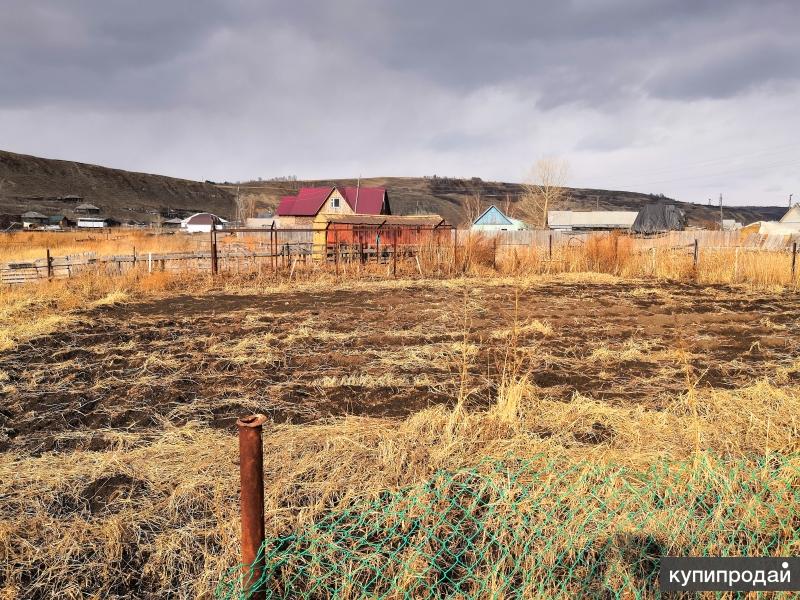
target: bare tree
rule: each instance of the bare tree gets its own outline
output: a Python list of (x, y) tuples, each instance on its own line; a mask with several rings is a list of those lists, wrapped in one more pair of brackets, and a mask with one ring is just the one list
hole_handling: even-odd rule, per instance
[(236, 218), (242, 226), (245, 224), (247, 219), (255, 216), (256, 210), (256, 196), (248, 193), (240, 194), (237, 188), (236, 205)]
[(544, 158), (537, 161), (530, 170), (526, 179), (523, 184), (524, 190), (521, 200), (522, 208), (530, 218), (539, 222), (542, 228), (547, 228), (547, 214), (549, 209), (566, 196), (565, 186), (567, 181), (569, 169), (568, 164), (565, 160), (556, 158)]
[(463, 205), (464, 209), (464, 214), (467, 224), (471, 226), (482, 212), (482, 203), (480, 194), (474, 193), (465, 198)]

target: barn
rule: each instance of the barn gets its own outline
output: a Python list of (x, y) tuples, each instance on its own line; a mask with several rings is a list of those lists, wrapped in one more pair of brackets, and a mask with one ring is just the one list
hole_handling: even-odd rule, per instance
[(21, 214), (22, 226), (26, 229), (32, 229), (42, 227), (47, 224), (48, 217), (45, 215), (35, 211), (29, 211)]

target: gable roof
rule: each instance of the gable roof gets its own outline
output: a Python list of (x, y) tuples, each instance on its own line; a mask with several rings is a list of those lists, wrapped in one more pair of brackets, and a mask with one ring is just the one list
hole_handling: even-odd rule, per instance
[(385, 188), (355, 187), (307, 187), (301, 188), (296, 196), (283, 196), (276, 210), (277, 216), (313, 216), (317, 215), (332, 192), (338, 190), (353, 211), (362, 214), (382, 214), (386, 202), (386, 212), (390, 212)]
[(47, 217), (44, 215), (38, 212), (34, 211), (29, 211), (24, 213), (20, 216), (23, 218), (46, 219)]
[(800, 204), (796, 204), (788, 210), (780, 220), (780, 222), (785, 224), (790, 223), (794, 224), (796, 223), (800, 223)]
[(299, 190), (297, 196), (283, 196), (275, 213), (279, 216), (315, 216), (319, 211), (330, 194), (335, 188), (333, 187), (304, 187)]
[(493, 205), (488, 208), (479, 216), (475, 220), (472, 224), (481, 225), (514, 225), (513, 221), (494, 205)]
[(351, 209), (358, 214), (365, 214), (378, 215), (382, 212), (387, 191), (383, 188), (371, 187), (343, 187), (338, 189), (347, 202)]
[(89, 203), (84, 203), (75, 207), (75, 210), (101, 210), (96, 206)]

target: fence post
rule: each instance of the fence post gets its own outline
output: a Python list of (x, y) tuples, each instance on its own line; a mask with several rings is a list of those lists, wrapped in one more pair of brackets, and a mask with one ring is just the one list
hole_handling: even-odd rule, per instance
[(549, 261), (552, 261), (552, 251), (553, 245), (552, 232), (550, 232), (549, 235)]
[(457, 269), (458, 260), (457, 256), (458, 244), (458, 230), (456, 227), (454, 230), (454, 246), (453, 253), (454, 251), (453, 262), (453, 267)]
[(335, 226), (334, 231), (334, 251), (335, 273), (337, 279), (339, 275), (339, 247), (338, 234), (338, 230)]
[(265, 540), (262, 427), (268, 419), (263, 415), (257, 414), (237, 419), (240, 459), (240, 471), (241, 556), (243, 568), (243, 590), (249, 599), (262, 600), (266, 597), (264, 588), (253, 589), (258, 583), (263, 572), (264, 558), (260, 552)]
[(793, 242), (792, 249), (791, 273), (791, 278), (792, 284), (795, 280), (796, 272), (797, 246), (797, 242)]
[(393, 277), (397, 277), (397, 237), (398, 231), (396, 228), (393, 233)]
[(49, 248), (46, 251), (47, 274), (48, 279), (51, 279), (53, 276), (53, 260), (51, 256)]
[(152, 273), (152, 252), (149, 252), (148, 255), (148, 274)]
[(211, 270), (212, 276), (217, 274), (218, 270), (217, 259), (217, 250), (216, 245), (214, 224), (212, 223), (210, 231), (210, 248)]
[(698, 239), (695, 238), (694, 242), (693, 259), (693, 266), (695, 273), (695, 277), (697, 274), (698, 263), (699, 253), (699, 244)]

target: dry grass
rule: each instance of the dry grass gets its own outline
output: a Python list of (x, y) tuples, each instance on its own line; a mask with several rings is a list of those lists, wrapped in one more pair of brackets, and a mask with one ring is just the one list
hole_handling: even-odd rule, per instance
[[(582, 461), (644, 470), (657, 459), (683, 459), (698, 455), (747, 459), (800, 452), (800, 387), (796, 385), (800, 362), (780, 367), (772, 380), (758, 380), (738, 389), (694, 388), (700, 374), (692, 370), (693, 355), (673, 349), (655, 349), (652, 342), (638, 338), (592, 346), (568, 359), (576, 374), (591, 362), (613, 371), (618, 362), (670, 359), (686, 371), (686, 392), (670, 395), (665, 403), (608, 403), (580, 393), (566, 400), (550, 397), (530, 381), (531, 362), (550, 360), (547, 344), (559, 333), (548, 319), (515, 319), (485, 333), (486, 339), (503, 342), (491, 380), (494, 396), (488, 409), (467, 409), (468, 399), (476, 386), (470, 371), (483, 356), (479, 340), (467, 334), (483, 309), (479, 299), (487, 288), (515, 285), (518, 297), (543, 281), (621, 286), (631, 277), (645, 277), (633, 253), (611, 252), (603, 243), (564, 260), (574, 270), (553, 275), (518, 261), (512, 270), (502, 259), (495, 274), (484, 246), (471, 246), (467, 278), (430, 281), (426, 284), (463, 295), (463, 314), (445, 312), (429, 323), (387, 333), (386, 340), (401, 344), (375, 355), (374, 366), (386, 373), (319, 374), (310, 384), (325, 390), (349, 385), (368, 389), (433, 384), (434, 377), (399, 375), (391, 369), (423, 370), (438, 364), (458, 375), (460, 386), (451, 390), (456, 407), (436, 406), (403, 419), (345, 417), (296, 425), (279, 423), (268, 428), (265, 441), (267, 534), (276, 535), (312, 522), (328, 510), (426, 480), (438, 469), (469, 467), (490, 457), (546, 455), (566, 465)], [(0, 598), (35, 597), (85, 598), (158, 597), (209, 598), (223, 571), (238, 561), (236, 438), (229, 431), (215, 430), (192, 420), (193, 404), (175, 413), (190, 420), (179, 428), (166, 419), (153, 431), (133, 433), (111, 428), (55, 436), (100, 436), (108, 443), (104, 449), (33, 455), (13, 450), (0, 456)], [(221, 277), (213, 282), (207, 275), (129, 274), (114, 278), (88, 274), (74, 279), (0, 291), (0, 350), (7, 350), (51, 331), (62, 331), (80, 319), (93, 318), (87, 307), (107, 309), (124, 303), (185, 293), (233, 292), (267, 294), (285, 291), (317, 292), (338, 289), (387, 292), (419, 287), (410, 277), (382, 282), (312, 270), (289, 277)], [(251, 367), (248, 376), (277, 367), (289, 348), (313, 342), (341, 352), (355, 337), (351, 331), (326, 331), (311, 317), (283, 336), (264, 331), (236, 340), (208, 338), (205, 368), (221, 378), (212, 362)], [(116, 346), (115, 352), (147, 355), (130, 384), (142, 387), (176, 383), (188, 373), (187, 364), (174, 356), (178, 341), (163, 344)], [(637, 281), (632, 298), (668, 300), (667, 294)], [(700, 278), (705, 284), (725, 275), (721, 265), (711, 264)], [(761, 273), (752, 284), (770, 287), (778, 280)], [(431, 330), (454, 334), (435, 341), (421, 339)], [(72, 362), (63, 367), (65, 379), (80, 368)], [(4, 393), (13, 393), (6, 374), (0, 371)], [(242, 320), (257, 323), (259, 315), (243, 315)]]
[[(668, 410), (656, 411), (633, 407), (615, 407), (580, 396), (568, 403), (543, 400), (523, 377), (508, 384), (492, 409), (478, 412), (437, 407), (400, 421), (348, 418), (329, 423), (269, 427), (265, 440), (267, 532), (272, 536), (311, 521), (334, 505), (341, 506), (429, 478), (437, 469), (471, 466), (488, 457), (531, 456), (543, 453), (566, 464), (577, 461), (645, 468), (658, 457), (691, 457), (698, 431), (702, 452), (717, 456), (757, 456), (798, 451), (800, 391), (795, 387), (781, 389), (762, 383), (737, 391), (698, 391), (699, 412), (695, 426), (687, 427), (690, 411), (686, 397), (677, 397)], [(95, 597), (144, 596), (209, 597), (223, 570), (237, 562), (236, 441), (231, 435), (190, 424), (177, 428), (166, 425), (162, 432), (150, 438), (118, 434), (114, 448), (101, 452), (84, 451), (35, 457), (8, 455), (0, 462), (0, 556), (4, 557), (0, 571), (3, 596), (82, 598), (89, 590)], [(606, 435), (594, 443), (581, 442), (598, 429)], [(96, 492), (103, 481), (109, 489)]]
[(175, 233), (159, 234), (143, 231), (114, 230), (100, 233), (83, 231), (73, 232), (16, 232), (0, 234), (0, 262), (25, 261), (45, 258), (48, 248), (54, 257), (84, 254), (93, 254), (101, 256), (132, 254), (135, 249), (136, 254), (196, 251), (200, 249), (206, 250), (208, 246), (208, 235)]

